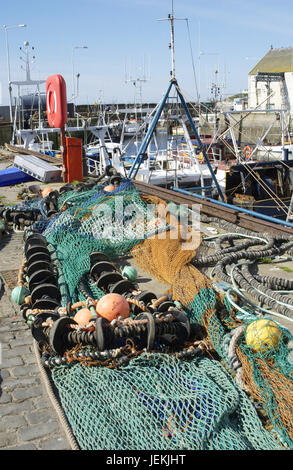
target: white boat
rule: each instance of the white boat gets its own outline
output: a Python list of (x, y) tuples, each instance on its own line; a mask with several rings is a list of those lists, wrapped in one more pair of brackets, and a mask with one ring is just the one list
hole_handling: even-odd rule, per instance
[[(143, 182), (160, 186), (180, 185), (180, 187), (189, 186), (192, 184), (200, 186), (209, 186), (211, 182), (211, 176), (210, 171), (205, 163), (201, 163), (185, 150), (183, 154), (181, 148), (172, 150), (155, 152), (149, 152), (149, 157), (140, 167), (136, 179)], [(214, 170), (217, 168), (217, 163), (213, 163), (212, 166)]]
[(288, 159), (291, 160), (293, 159), (293, 144), (289, 144), (285, 145), (281, 145), (261, 146), (263, 147), (257, 149), (256, 152), (256, 157), (257, 159), (268, 160), (283, 160), (284, 158), (284, 150), (289, 152), (288, 153)]
[(132, 136), (138, 133), (140, 130), (142, 123), (139, 122), (135, 120), (128, 120), (130, 121), (126, 121), (124, 127), (124, 135), (127, 136)]

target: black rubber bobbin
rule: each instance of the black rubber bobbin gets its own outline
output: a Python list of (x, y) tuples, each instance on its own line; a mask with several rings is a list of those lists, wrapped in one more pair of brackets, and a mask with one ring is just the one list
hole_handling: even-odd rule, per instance
[(47, 212), (47, 217), (50, 218), (53, 216), (54, 216), (59, 213), (58, 212), (58, 211), (54, 209), (52, 209)]
[[(157, 296), (152, 292), (148, 291), (144, 291), (137, 295), (131, 295), (130, 298), (138, 301), (142, 303), (146, 308), (153, 303), (154, 300), (157, 300)], [(131, 307), (133, 312), (136, 315), (140, 313), (142, 309), (134, 304), (133, 303)]]
[(51, 191), (44, 199), (44, 206), (47, 213), (51, 210), (57, 210), (58, 208), (58, 201), (57, 199), (59, 195), (60, 194), (55, 191)]
[(168, 301), (161, 302), (156, 309), (157, 311), (161, 313), (162, 312), (166, 312), (171, 307), (175, 307), (175, 306), (174, 302), (167, 300)]
[(55, 285), (57, 288), (57, 280), (56, 276), (52, 271), (51, 269), (48, 270), (44, 269), (34, 273), (30, 278), (28, 285), (30, 291), (31, 293), (34, 289), (36, 287), (43, 284), (48, 284)]
[(59, 191), (55, 190), (51, 191), (50, 191), (46, 197), (46, 199), (52, 200), (56, 200), (59, 196)]
[(109, 272), (111, 273), (106, 273), (100, 276), (99, 278), (96, 282), (97, 287), (101, 289), (101, 290), (108, 291), (110, 290), (112, 285), (116, 284), (119, 281), (123, 280), (123, 276), (120, 274), (116, 272)]
[(85, 184), (80, 182), (81, 183), (76, 184), (75, 187), (75, 191), (78, 192), (84, 191), (86, 189)]
[(8, 208), (6, 209), (2, 212), (2, 216), (6, 222), (13, 222), (13, 217), (15, 212), (12, 208)]
[(43, 297), (35, 302), (32, 306), (33, 309), (38, 309), (42, 310), (47, 309), (54, 310), (58, 307), (60, 307), (60, 302), (59, 302), (54, 299), (47, 297)]
[(61, 298), (61, 295), (59, 290), (56, 285), (52, 284), (42, 284), (36, 287), (35, 287), (31, 293), (31, 302), (33, 306), (37, 301), (38, 301), (42, 299), (51, 299), (60, 302)]
[(33, 275), (35, 273), (41, 270), (53, 271), (52, 268), (52, 264), (49, 262), (45, 260), (37, 260), (32, 263), (30, 263), (27, 269), (27, 274), (30, 279)]
[(191, 332), (191, 327), (190, 322), (186, 314), (183, 312), (175, 308), (171, 308), (170, 311), (169, 311), (174, 318), (176, 323), (180, 324), (180, 328), (177, 329), (176, 334), (176, 341), (178, 344), (182, 344), (189, 339)]
[(48, 251), (42, 252), (38, 251), (33, 253), (32, 253), (28, 259), (27, 257), (27, 263), (26, 263), (28, 267), (32, 264), (39, 261), (47, 261), (49, 264), (51, 260), (51, 257)]
[(153, 349), (156, 333), (156, 328), (154, 316), (150, 313), (149, 312), (145, 312), (140, 314), (135, 318), (138, 320), (147, 320), (147, 337), (146, 348), (148, 351)]
[(71, 317), (63, 316), (65, 317), (61, 317), (55, 321), (49, 332), (49, 343), (51, 347), (57, 354), (61, 355), (65, 354), (63, 353), (72, 346), (68, 341), (67, 338), (69, 330), (67, 327), (69, 325), (78, 325)]
[(105, 175), (107, 175), (109, 177), (116, 175), (118, 175), (119, 174), (116, 169), (112, 166), (111, 165), (107, 165), (105, 169)]
[(42, 325), (45, 321), (50, 320), (57, 321), (60, 317), (60, 316), (54, 312), (55, 313), (49, 312), (42, 312), (37, 315), (36, 316), (31, 326), (31, 331), (34, 338), (38, 343), (43, 342), (48, 342), (48, 338), (47, 329), (49, 327), (43, 327)]
[(176, 356), (179, 359), (191, 359), (195, 357), (202, 357), (205, 355), (205, 351), (199, 348), (192, 348), (194, 349), (183, 350), (177, 353)]
[(112, 348), (114, 343), (114, 338), (113, 329), (110, 324), (110, 323), (107, 319), (100, 317), (98, 317), (96, 321), (96, 333), (95, 331), (96, 339), (97, 350), (102, 351)]
[(30, 304), (25, 303), (20, 306), (20, 310), (25, 321), (27, 320), (27, 316), (26, 314), (27, 310), (31, 309), (31, 304)]
[(60, 188), (59, 189), (59, 194), (62, 194), (66, 192), (73, 191), (75, 188), (73, 184), (69, 183), (64, 185)]
[(25, 254), (27, 259), (30, 259), (33, 254), (38, 253), (45, 253), (49, 255), (50, 257), (50, 253), (47, 247), (46, 247), (42, 245), (38, 244), (33, 246), (32, 246), (28, 248)]
[(90, 276), (96, 279), (102, 275), (108, 272), (115, 272), (116, 270), (116, 268), (113, 263), (112, 263), (108, 261), (99, 261), (92, 266), (90, 270)]
[(132, 282), (128, 280), (123, 279), (114, 284), (110, 287), (110, 293), (114, 293), (119, 294), (125, 297), (127, 297), (129, 293), (130, 293), (135, 290), (135, 284)]
[(115, 175), (111, 177), (110, 176), (110, 180), (109, 182), (116, 187), (117, 187), (121, 184), (122, 180), (122, 179), (121, 175), (117, 174), (119, 175)]
[(109, 260), (108, 256), (104, 253), (100, 252), (92, 252), (90, 256), (90, 265), (91, 267), (95, 264), (101, 261), (109, 261)]
[(42, 246), (46, 247), (47, 246), (47, 242), (44, 236), (38, 233), (34, 233), (30, 235), (29, 235), (26, 240), (24, 246), (24, 251), (26, 255), (28, 250), (28, 249), (34, 246)]
[(13, 220), (14, 225), (19, 229), (23, 228), (25, 226), (32, 225), (30, 224), (36, 220), (36, 214), (33, 212), (19, 212), (14, 215)]

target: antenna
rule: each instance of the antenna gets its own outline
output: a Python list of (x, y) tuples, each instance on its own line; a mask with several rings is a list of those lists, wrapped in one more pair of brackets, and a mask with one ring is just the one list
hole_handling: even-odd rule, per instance
[(171, 77), (171, 80), (175, 80), (175, 55), (174, 34), (174, 20), (182, 20), (187, 21), (187, 18), (174, 18), (174, 9), (173, 0), (171, 0), (171, 7), (172, 13), (168, 15), (168, 18), (163, 18), (156, 20), (159, 21), (170, 21), (171, 37), (171, 41), (169, 45), (169, 49), (171, 50), (171, 63), (172, 69), (170, 73)]
[[(29, 47), (30, 45), (28, 41), (25, 41), (24, 43), (25, 49), (25, 51), (23, 51), (22, 47), (19, 48), (21, 52), (24, 56), (20, 56), (20, 60), (24, 61), (26, 65), (26, 69), (25, 67), (26, 73), (26, 80), (29, 81), (31, 80), (30, 69), (30, 65), (32, 65), (33, 64), (35, 60), (35, 56), (32, 57), (32, 59), (34, 60), (30, 61), (29, 52)], [(32, 51), (34, 51), (34, 47), (31, 47)], [(21, 67), (22, 69), (24, 68), (22, 67)]]
[(210, 86), (211, 95), (214, 102), (217, 102), (220, 97), (221, 100), (221, 90), (227, 87), (225, 83), (219, 83), (219, 68), (217, 68), (214, 72), (215, 76), (214, 81)]
[(143, 60), (143, 66), (138, 69), (140, 72), (133, 77), (130, 73), (127, 72), (126, 59), (125, 62), (125, 83), (131, 83), (134, 85), (135, 89), (135, 107), (136, 105), (136, 91), (137, 87), (139, 87), (139, 91), (141, 106), (142, 108), (142, 84), (145, 83), (150, 80), (150, 66), (148, 72), (146, 69), (146, 55), (144, 55)]

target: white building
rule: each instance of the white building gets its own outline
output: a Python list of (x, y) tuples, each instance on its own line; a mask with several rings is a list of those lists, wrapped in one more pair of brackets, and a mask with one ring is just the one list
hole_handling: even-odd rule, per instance
[(256, 108), (266, 110), (288, 110), (289, 114), (293, 114), (293, 47), (275, 49), (271, 48), (268, 52), (249, 73), (248, 86), (248, 108), (252, 109)]

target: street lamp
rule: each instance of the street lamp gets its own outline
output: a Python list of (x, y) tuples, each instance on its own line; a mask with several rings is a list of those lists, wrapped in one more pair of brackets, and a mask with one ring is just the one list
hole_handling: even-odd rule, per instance
[(75, 111), (75, 100), (77, 96), (76, 92), (75, 83), (75, 79), (74, 62), (74, 55), (75, 49), (88, 49), (88, 47), (86, 46), (74, 46), (72, 50), (72, 71), (73, 87), (73, 91), (74, 109), (74, 113)]
[(25, 24), (21, 24), (17, 25), (3, 25), (3, 29), (5, 30), (6, 42), (7, 59), (8, 77), (9, 93), (10, 105), (9, 103), (10, 111), (10, 117), (11, 123), (13, 118), (12, 115), (12, 94), (11, 81), (10, 62), (9, 52), (8, 35), (8, 30), (11, 29), (22, 28), (28, 26)]

